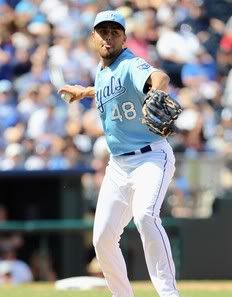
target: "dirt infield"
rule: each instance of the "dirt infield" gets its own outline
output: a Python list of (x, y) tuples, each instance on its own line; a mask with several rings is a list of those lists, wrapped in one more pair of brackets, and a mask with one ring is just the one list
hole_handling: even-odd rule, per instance
[[(199, 291), (203, 290), (210, 291), (231, 291), (232, 293), (232, 281), (215, 281), (211, 280), (209, 281), (179, 281), (178, 284), (178, 289), (181, 290), (190, 290)], [(153, 286), (148, 282), (134, 282), (133, 285), (134, 288), (139, 289), (149, 289)]]

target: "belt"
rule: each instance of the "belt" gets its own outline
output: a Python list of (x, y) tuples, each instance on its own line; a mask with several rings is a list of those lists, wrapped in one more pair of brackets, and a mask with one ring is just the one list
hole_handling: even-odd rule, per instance
[(125, 156), (134, 155), (138, 153), (142, 153), (141, 154), (148, 152), (153, 150), (152, 149), (150, 145), (148, 145), (138, 150), (129, 152), (122, 154), (121, 155), (121, 156)]

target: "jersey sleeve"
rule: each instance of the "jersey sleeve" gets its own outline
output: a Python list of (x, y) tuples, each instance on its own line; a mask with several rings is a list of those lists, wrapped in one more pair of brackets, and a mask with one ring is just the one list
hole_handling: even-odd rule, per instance
[(140, 58), (136, 58), (132, 60), (132, 61), (129, 68), (130, 77), (136, 90), (140, 93), (144, 94), (144, 87), (147, 80), (151, 74), (152, 73), (155, 71), (160, 71), (159, 69), (155, 68), (145, 61), (144, 59)]

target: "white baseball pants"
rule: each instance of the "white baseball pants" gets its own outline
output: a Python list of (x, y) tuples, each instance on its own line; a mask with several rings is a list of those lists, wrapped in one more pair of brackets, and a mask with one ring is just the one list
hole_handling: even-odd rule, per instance
[(106, 169), (106, 174), (103, 181), (99, 195), (95, 217), (93, 241), (97, 257), (108, 285), (114, 297), (135, 297), (128, 279), (125, 262), (119, 246), (120, 237), (124, 229), (133, 217), (136, 226), (140, 234), (142, 240), (147, 266), (151, 280), (160, 297), (180, 297), (176, 288), (175, 271), (169, 240), (163, 227), (159, 216), (161, 206), (169, 184), (173, 176), (175, 169), (175, 160), (172, 149), (165, 139), (159, 142), (151, 144), (152, 151), (142, 154), (139, 152), (131, 156), (112, 156)]

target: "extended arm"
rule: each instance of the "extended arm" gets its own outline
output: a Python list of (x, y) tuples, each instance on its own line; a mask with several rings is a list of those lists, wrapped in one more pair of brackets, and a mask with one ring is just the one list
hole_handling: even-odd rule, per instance
[(60, 89), (59, 89), (58, 93), (61, 94), (66, 94), (70, 95), (69, 103), (72, 103), (73, 101), (80, 100), (86, 97), (90, 97), (94, 98), (95, 96), (95, 91), (94, 87), (88, 86), (90, 87), (84, 87), (80, 85), (65, 85), (65, 86)]

